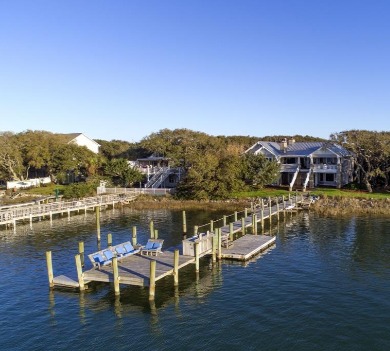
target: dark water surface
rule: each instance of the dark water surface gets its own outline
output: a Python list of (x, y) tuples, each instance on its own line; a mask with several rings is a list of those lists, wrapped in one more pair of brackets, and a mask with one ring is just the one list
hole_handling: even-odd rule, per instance
[[(92, 214), (54, 220), (52, 228), (49, 221), (35, 222), (32, 229), (27, 225), (19, 225), (15, 233), (11, 230), (0, 230), (0, 346), (4, 350), (390, 350), (390, 219), (381, 217), (353, 217), (345, 219), (320, 218), (313, 214), (302, 213), (279, 224), (276, 245), (266, 253), (245, 264), (224, 261), (213, 267), (208, 258), (201, 259), (201, 270), (197, 280), (192, 264), (180, 271), (180, 287), (174, 290), (172, 276), (157, 283), (155, 303), (149, 304), (147, 288), (121, 286), (121, 298), (114, 297), (112, 286), (104, 284), (95, 285), (92, 290), (83, 294), (69, 291), (50, 291), (48, 287), (45, 254), (48, 249), (52, 251), (55, 277), (61, 274), (76, 277), (74, 257), (77, 253), (79, 241), (84, 241), (86, 254), (96, 250), (95, 224)], [(181, 241), (181, 212), (165, 210), (153, 211), (137, 211), (126, 209), (102, 212), (102, 246), (106, 245), (106, 233), (112, 232), (114, 244), (129, 240), (132, 226), (137, 226), (139, 242), (145, 243), (148, 235), (149, 220), (153, 220), (165, 247), (176, 245)], [(188, 228), (221, 217), (221, 213), (187, 212)]]

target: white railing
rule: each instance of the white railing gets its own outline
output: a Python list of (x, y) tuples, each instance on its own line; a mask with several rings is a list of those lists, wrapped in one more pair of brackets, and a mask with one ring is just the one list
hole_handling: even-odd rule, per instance
[(298, 165), (298, 168), (297, 166), (291, 182), (289, 186), (290, 191), (291, 191), (296, 180), (297, 176), (299, 172), (300, 167)]
[(312, 171), (311, 168), (307, 174), (306, 178), (303, 185), (303, 191), (306, 191), (306, 189), (310, 179), (310, 175)]
[(337, 165), (320, 164), (314, 164), (313, 167), (314, 170), (337, 170)]
[[(132, 194), (137, 195), (141, 194), (158, 195), (164, 195), (168, 194), (173, 193), (174, 189), (168, 188), (104, 188), (104, 192), (102, 193), (109, 194)], [(100, 191), (102, 190), (97, 190)]]

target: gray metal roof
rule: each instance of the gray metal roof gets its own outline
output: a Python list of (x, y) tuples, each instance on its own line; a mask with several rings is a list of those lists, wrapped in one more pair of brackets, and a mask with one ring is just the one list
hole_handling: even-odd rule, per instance
[(331, 151), (340, 156), (350, 156), (351, 154), (349, 151), (337, 144), (328, 142), (295, 142), (287, 146), (286, 152), (281, 148), (281, 144), (276, 142), (260, 141), (246, 151), (256, 153), (263, 147), (270, 152), (279, 157), (282, 156), (286, 157), (287, 156), (295, 157), (304, 156), (308, 157), (311, 154), (323, 147)]

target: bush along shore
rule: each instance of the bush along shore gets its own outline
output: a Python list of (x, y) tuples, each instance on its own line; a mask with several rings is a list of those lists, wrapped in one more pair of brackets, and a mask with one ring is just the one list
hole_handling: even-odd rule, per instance
[(390, 198), (382, 199), (368, 199), (345, 197), (329, 197), (325, 196), (319, 198), (315, 203), (311, 205), (310, 209), (320, 214), (331, 216), (335, 216), (358, 215), (373, 214), (378, 215), (390, 215)]

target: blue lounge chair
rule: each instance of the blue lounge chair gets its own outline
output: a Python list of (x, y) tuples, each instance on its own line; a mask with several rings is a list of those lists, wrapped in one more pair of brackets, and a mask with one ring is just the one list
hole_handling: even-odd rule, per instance
[(131, 243), (129, 242), (125, 242), (125, 243), (115, 246), (115, 251), (120, 258), (135, 254), (139, 252), (140, 251), (139, 249), (135, 249)]
[(100, 269), (102, 265), (103, 266), (109, 264), (112, 262), (111, 260), (113, 256), (111, 252), (110, 253), (108, 253), (107, 252), (108, 258), (104, 252), (110, 250), (106, 250), (103, 252), (98, 252), (88, 255), (88, 258), (89, 256), (91, 262), (95, 267), (96, 268)]
[(141, 250), (141, 254), (146, 255), (152, 255), (157, 256), (157, 254), (162, 252), (161, 249), (162, 249), (163, 241), (162, 239), (149, 239), (147, 243)]

